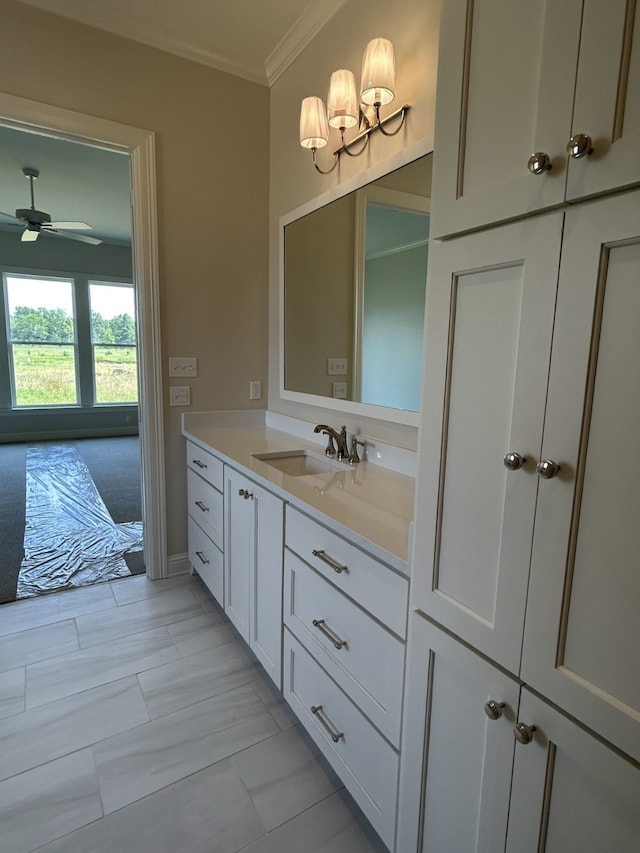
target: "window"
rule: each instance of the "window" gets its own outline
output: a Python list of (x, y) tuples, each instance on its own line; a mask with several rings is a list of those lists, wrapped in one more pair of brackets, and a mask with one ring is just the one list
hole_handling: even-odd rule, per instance
[(95, 403), (137, 402), (137, 361), (134, 290), (130, 285), (90, 282), (89, 287), (89, 297), (91, 316), (91, 333), (95, 395)]
[(73, 281), (68, 279), (23, 276), (6, 274), (4, 278), (8, 321), (8, 338), (12, 385), (12, 403), (14, 407), (71, 405), (78, 405), (77, 352)]
[[(85, 429), (88, 421), (77, 420), (90, 409), (136, 408), (138, 399), (135, 291), (132, 281), (103, 279), (82, 273), (47, 275), (25, 269), (0, 269), (3, 295), (0, 299), (0, 328), (6, 327), (6, 339), (0, 334), (0, 415), (11, 410), (63, 407), (75, 409), (75, 428)], [(117, 427), (133, 423), (129, 412), (119, 421), (104, 411), (99, 423)]]

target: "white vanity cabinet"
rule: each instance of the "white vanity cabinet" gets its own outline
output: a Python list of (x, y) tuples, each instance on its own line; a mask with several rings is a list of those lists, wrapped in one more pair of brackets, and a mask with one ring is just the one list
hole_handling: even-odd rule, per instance
[(189, 561), (192, 567), (200, 576), (216, 599), (223, 605), (224, 598), (223, 555), (224, 545), (223, 522), (223, 463), (213, 455), (189, 440), (187, 446), (188, 533), (189, 553)]
[[(639, 183), (637, 164), (640, 157), (640, 19), (634, 0), (513, 0), (507, 4), (498, 0), (452, 0), (443, 5), (435, 134), (432, 235), (438, 238), (496, 223), (554, 206)], [(580, 134), (591, 137), (593, 153), (576, 159), (567, 157), (567, 143)], [(551, 169), (529, 172), (529, 157), (535, 153), (547, 156)]]
[(425, 748), (405, 746), (404, 760), (413, 765), (412, 775), (403, 774), (398, 823), (397, 853), (457, 853), (461, 851), (521, 853), (604, 853), (636, 853), (640, 836), (640, 769), (486, 660), (417, 615), (411, 633), (408, 667), (407, 721), (411, 731), (422, 731)]
[(225, 541), (224, 558), (225, 592), (224, 606), (228, 616), (277, 686), (281, 687), (282, 655), (282, 591), (284, 504), (282, 500), (229, 466), (225, 466), (224, 481), (225, 509)]
[(284, 616), (285, 632), (284, 695), (386, 844), (392, 849), (395, 830), (405, 650), (408, 579), (357, 546), (289, 505), (286, 510)]

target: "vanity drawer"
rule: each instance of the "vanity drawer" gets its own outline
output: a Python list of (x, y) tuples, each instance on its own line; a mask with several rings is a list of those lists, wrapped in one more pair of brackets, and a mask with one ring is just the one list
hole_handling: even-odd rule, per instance
[(319, 572), (402, 638), (406, 638), (407, 607), (408, 603), (408, 580), (395, 572), (372, 556), (292, 507), (287, 505), (286, 518), (286, 546)]
[(190, 469), (187, 473), (188, 485), (188, 513), (198, 524), (220, 549), (223, 550), (223, 494)]
[(399, 747), (402, 707), (403, 677), (405, 647), (403, 643), (290, 551), (285, 554), (284, 623), (306, 646), (339, 685), (389, 740), (394, 746)]
[(223, 491), (224, 476), (223, 473), (223, 463), (219, 459), (209, 452), (203, 449), (191, 441), (187, 441), (186, 444), (188, 468), (194, 471), (220, 491)]
[(224, 587), (223, 554), (192, 518), (188, 519), (189, 562), (219, 603), (223, 606), (224, 598)]
[(288, 702), (383, 840), (392, 849), (396, 816), (399, 756), (289, 631), (285, 629), (284, 648), (285, 653), (284, 694)]

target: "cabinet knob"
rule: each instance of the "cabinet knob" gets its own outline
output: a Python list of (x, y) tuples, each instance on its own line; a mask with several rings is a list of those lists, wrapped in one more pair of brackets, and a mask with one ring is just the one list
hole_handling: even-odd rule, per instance
[(580, 159), (585, 156), (591, 155), (593, 151), (592, 140), (588, 134), (579, 133), (572, 136), (567, 144), (567, 154), (574, 159)]
[(503, 463), (506, 468), (513, 471), (518, 470), (523, 467), (523, 466), (527, 460), (527, 458), (516, 452), (508, 452), (503, 459)]
[(527, 165), (528, 171), (532, 174), (537, 175), (544, 174), (544, 172), (551, 170), (552, 167), (550, 158), (548, 154), (544, 152), (534, 152), (529, 158)]
[(533, 739), (533, 732), (537, 730), (535, 725), (531, 726), (521, 722), (518, 722), (514, 727), (514, 733), (517, 741), (522, 744), (525, 745), (529, 744)]
[(505, 702), (498, 702), (494, 700), (489, 700), (484, 704), (484, 709), (487, 716), (492, 720), (497, 720), (501, 718), (503, 713), (503, 709), (505, 706)]
[(551, 479), (557, 476), (561, 470), (561, 466), (557, 463), (551, 460), (542, 460), (537, 464), (536, 469), (539, 476), (543, 479)]

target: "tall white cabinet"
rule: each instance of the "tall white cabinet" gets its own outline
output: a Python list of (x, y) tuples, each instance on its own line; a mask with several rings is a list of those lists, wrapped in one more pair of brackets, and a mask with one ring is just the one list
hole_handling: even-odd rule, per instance
[[(640, 429), (640, 189), (640, 93), (640, 11), (632, 1), (569, 0), (564, 4), (454, 0), (444, 5), (433, 184), (433, 234), (448, 237), (431, 247), (426, 318), (425, 379), (412, 584), (397, 851), (466, 851), (631, 853), (640, 847), (640, 457), (635, 448)], [(574, 159), (564, 151), (568, 138), (589, 133), (591, 154)], [(528, 156), (547, 152), (551, 169), (538, 168), (545, 158)]]
[[(442, 17), (438, 91), (435, 150), (438, 163), (433, 176), (434, 215), (431, 228), (433, 238), (451, 235), (562, 204), (565, 199), (573, 201), (636, 184), (640, 144), (640, 17), (635, 0), (536, 0), (505, 2), (497, 0), (448, 0)], [(569, 142), (575, 156), (566, 157)]]

